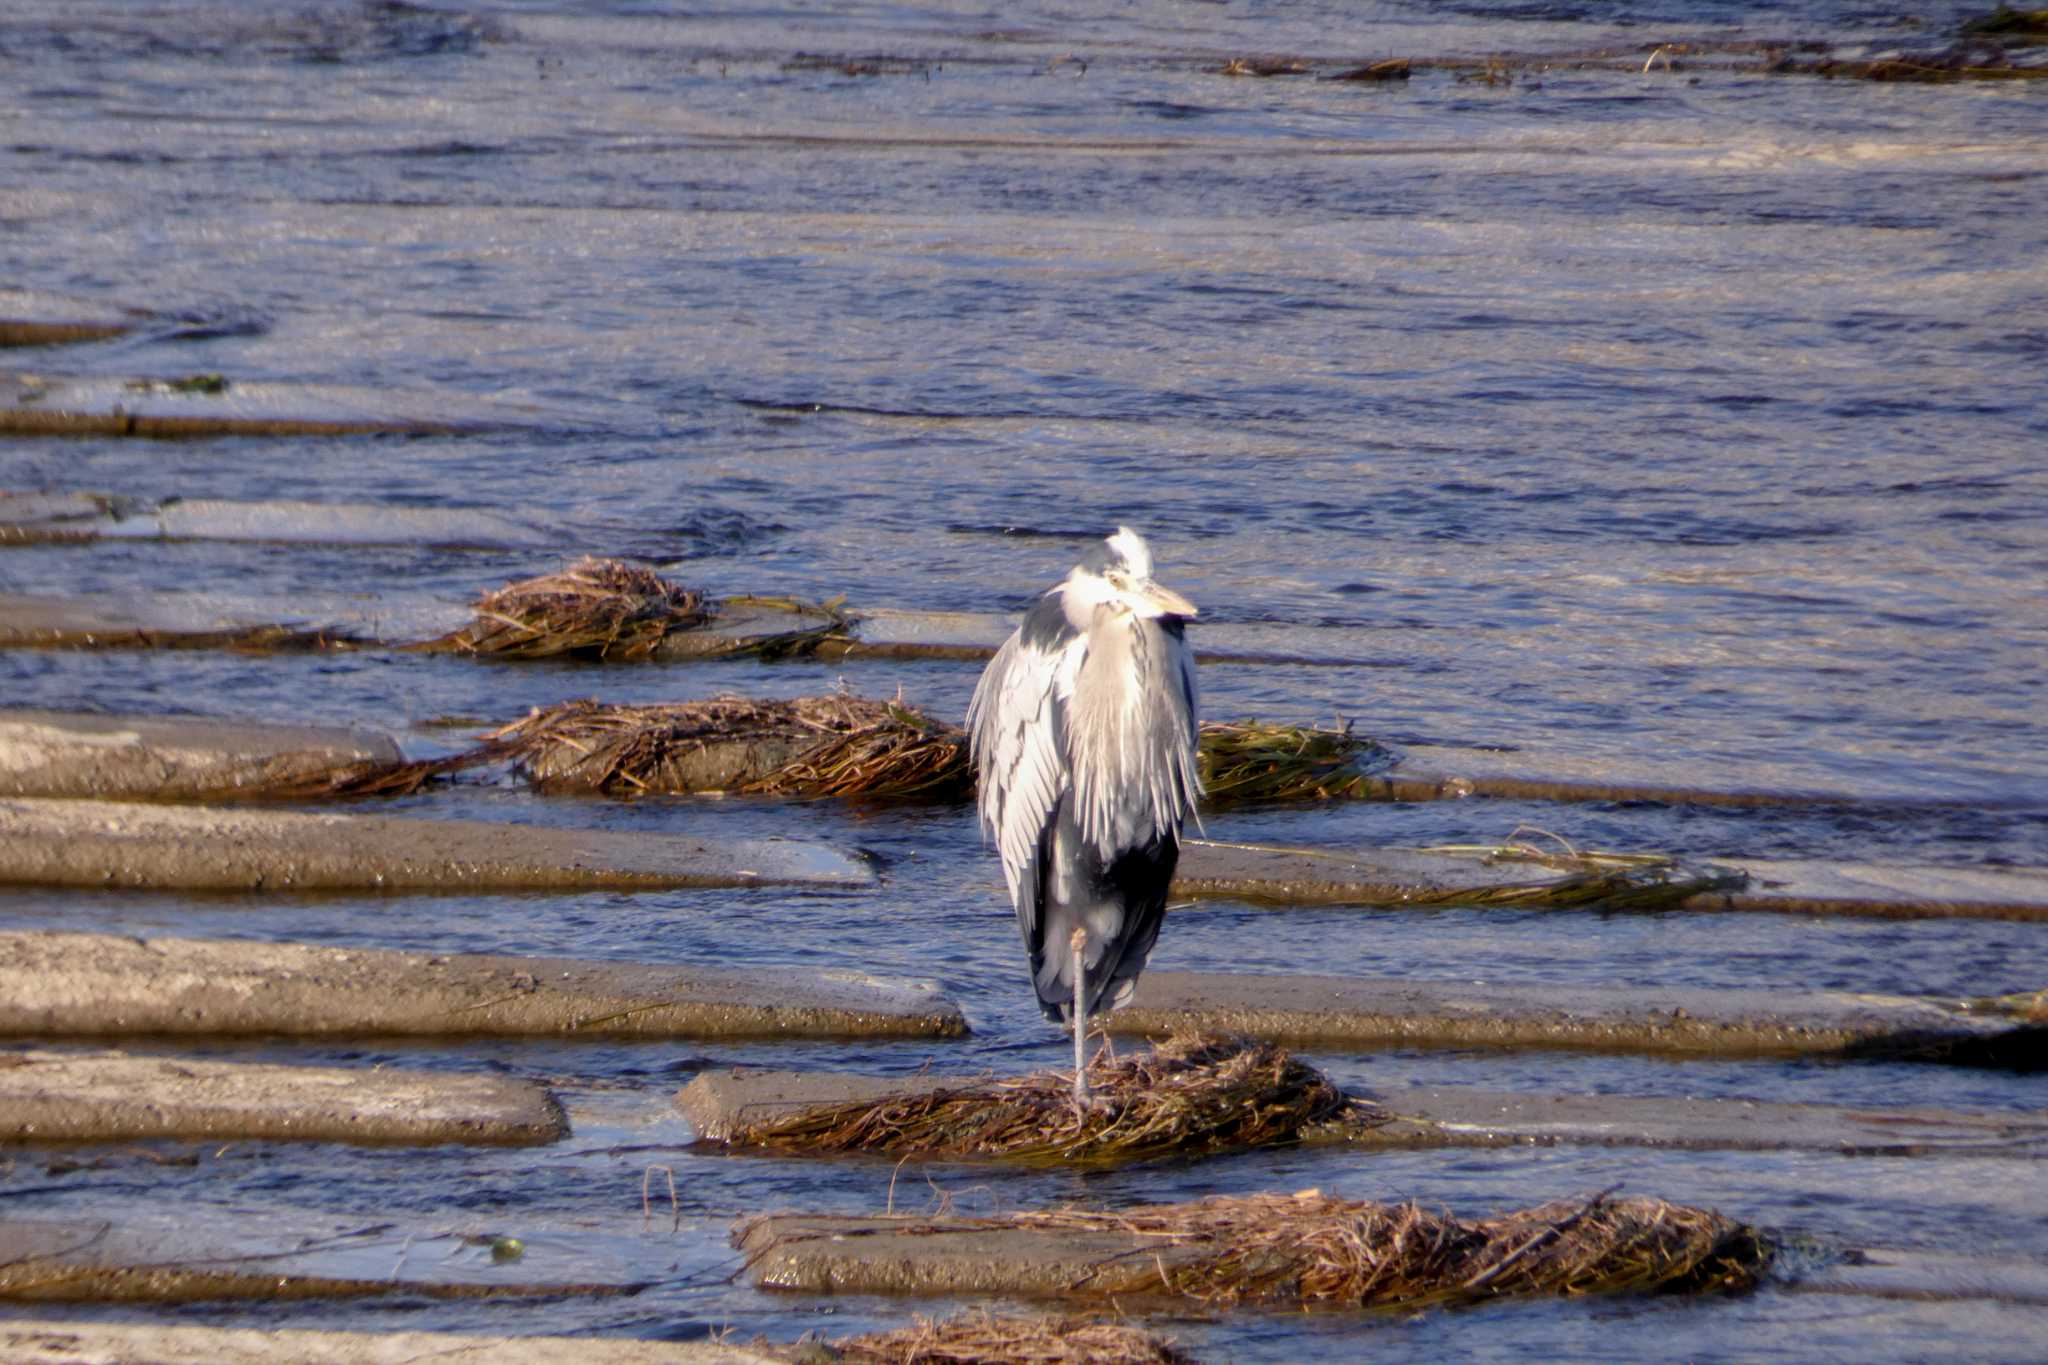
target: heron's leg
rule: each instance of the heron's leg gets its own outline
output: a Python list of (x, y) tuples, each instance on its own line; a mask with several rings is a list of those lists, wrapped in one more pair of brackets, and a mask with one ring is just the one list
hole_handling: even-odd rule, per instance
[(1074, 997), (1071, 1019), (1074, 1042), (1074, 1095), (1077, 1108), (1085, 1110), (1088, 1102), (1088, 1089), (1085, 1072), (1084, 1048), (1087, 1020), (1084, 1010), (1085, 992), (1085, 954), (1086, 932), (1084, 927), (1076, 926), (1070, 937), (1074, 983)]

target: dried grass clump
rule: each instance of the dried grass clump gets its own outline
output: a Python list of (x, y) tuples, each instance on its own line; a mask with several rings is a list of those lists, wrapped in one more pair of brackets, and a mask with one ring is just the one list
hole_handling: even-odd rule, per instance
[(902, 705), (840, 695), (782, 701), (729, 697), (666, 705), (608, 706), (589, 699), (543, 708), (486, 739), (543, 789), (577, 789), (624, 795), (721, 791), (789, 797), (963, 798), (972, 788), (962, 733)]
[(1117, 1213), (1066, 1210), (975, 1220), (983, 1225), (1132, 1233), (1193, 1254), (1156, 1257), (1163, 1290), (1217, 1305), (1248, 1303), (1307, 1308), (1403, 1308), (1474, 1302), (1509, 1295), (1740, 1291), (1756, 1287), (1769, 1263), (1773, 1246), (1759, 1230), (1710, 1211), (1643, 1197), (1612, 1199), (1606, 1191), (1585, 1201), (1561, 1201), (1488, 1219), (1468, 1221), (1426, 1212), (1414, 1203), (1387, 1205), (1331, 1198), (1312, 1190), (1295, 1194), (1230, 1197)]
[(1391, 765), (1392, 755), (1372, 741), (1351, 734), (1348, 724), (1338, 731), (1250, 721), (1206, 724), (1201, 727), (1199, 761), (1207, 799), (1213, 805), (1370, 797), (1375, 773)]
[(785, 1117), (735, 1127), (730, 1145), (815, 1154), (859, 1152), (897, 1156), (994, 1157), (1034, 1164), (1115, 1164), (1163, 1157), (1241, 1150), (1294, 1142), (1309, 1126), (1341, 1118), (1363, 1125), (1387, 1121), (1383, 1110), (1346, 1096), (1320, 1073), (1270, 1043), (1177, 1035), (1144, 1052), (1113, 1060), (1098, 1057), (1087, 1069), (1093, 1102), (1085, 1112), (1076, 1109), (1069, 1072), (1053, 1071), (813, 1108)]
[(671, 583), (652, 571), (613, 560), (587, 558), (567, 570), (516, 582), (483, 596), (475, 606), (476, 619), (469, 625), (414, 649), (532, 658), (577, 654), (608, 660), (646, 659), (667, 634), (703, 625), (713, 614), (698, 593)]
[(1096, 1318), (996, 1315), (978, 1308), (940, 1321), (917, 1315), (913, 1327), (837, 1340), (825, 1345), (823, 1358), (858, 1365), (1193, 1365), (1193, 1358), (1180, 1350), (1169, 1339), (1131, 1325)]

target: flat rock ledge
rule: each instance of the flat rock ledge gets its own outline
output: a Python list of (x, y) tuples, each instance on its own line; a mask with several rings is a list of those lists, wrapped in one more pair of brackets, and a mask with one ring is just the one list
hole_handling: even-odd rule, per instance
[(398, 763), (404, 755), (391, 737), (364, 729), (183, 718), (104, 715), (0, 708), (0, 796), (183, 799), (226, 796), (248, 789), (264, 790), (316, 781), (358, 765)]
[(960, 1010), (930, 986), (835, 973), (719, 969), (487, 955), (423, 955), (386, 950), (54, 932), (0, 933), (0, 1034), (50, 1037), (189, 1036), (449, 1036), (663, 1038), (956, 1038), (969, 1031)]
[(709, 841), (673, 835), (637, 834), (483, 822), (51, 799), (0, 799), (0, 883), (211, 891), (377, 891), (638, 890), (790, 884), (859, 888), (874, 884), (874, 872), (863, 860), (824, 845), (784, 840)]
[[(1392, 1121), (1373, 1125), (1329, 1125), (1305, 1131), (1301, 1145), (1397, 1149), (1580, 1145), (1628, 1146), (1696, 1150), (1798, 1150), (1862, 1156), (1969, 1155), (2048, 1158), (2048, 1117), (1931, 1110), (1868, 1111), (1836, 1106), (1603, 1095), (1538, 1095), (1451, 1087), (1374, 1087), (1361, 1095), (1394, 1114)], [(922, 1074), (896, 1077), (738, 1067), (702, 1072), (675, 1096), (676, 1106), (702, 1141), (728, 1142), (739, 1127), (821, 1107), (923, 1093), (976, 1077)]]
[(393, 1295), (439, 1299), (526, 1298), (633, 1293), (645, 1285), (540, 1280), (510, 1277), (422, 1279), (392, 1275), (373, 1279), (299, 1271), (291, 1263), (308, 1258), (297, 1251), (257, 1251), (238, 1255), (192, 1245), (175, 1234), (135, 1232), (100, 1223), (0, 1219), (0, 1301), (59, 1303), (189, 1303), (235, 1299), (281, 1302), (359, 1298)]
[(1929, 1000), (1830, 993), (1790, 996), (1783, 992), (1606, 986), (1551, 986), (1358, 980), (1333, 976), (1150, 972), (1141, 978), (1131, 1004), (1105, 1017), (1113, 1033), (1161, 1037), (1180, 1031), (1244, 1035), (1309, 1049), (1368, 1050), (1397, 1047), (1551, 1047), (1622, 1053), (1737, 1058), (1818, 1056), (1923, 1060), (2035, 1070), (2048, 1058), (2048, 1027), (2015, 1027), (2007, 1020), (1966, 1015)]
[(20, 1320), (0, 1323), (0, 1358), (17, 1365), (274, 1365), (282, 1360), (308, 1365), (420, 1365), (424, 1362), (490, 1361), (492, 1365), (767, 1365), (788, 1365), (788, 1357), (712, 1342), (666, 1342), (584, 1336), (501, 1336), (425, 1331), (332, 1331)]
[(252, 1064), (127, 1054), (31, 1051), (0, 1054), (0, 1141), (103, 1142), (155, 1139), (296, 1139), (355, 1143), (532, 1145), (557, 1141), (570, 1131), (561, 1107), (546, 1089), (530, 1081), (507, 1077), (382, 1069)]

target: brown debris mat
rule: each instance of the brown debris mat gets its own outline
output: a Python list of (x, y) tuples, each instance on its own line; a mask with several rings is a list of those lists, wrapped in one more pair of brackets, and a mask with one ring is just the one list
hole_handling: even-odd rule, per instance
[[(974, 785), (964, 730), (899, 703), (832, 695), (780, 702), (731, 697), (667, 705), (609, 706), (590, 699), (542, 709), (488, 737), (500, 757), (510, 756), (542, 789), (588, 790), (625, 795), (717, 790), (769, 796), (966, 800)], [(1369, 761), (1392, 760), (1378, 745), (1343, 731), (1245, 721), (1202, 726), (1200, 761), (1211, 805), (1347, 798), (1371, 795)]]
[(538, 710), (486, 737), (496, 756), (507, 757), (542, 790), (589, 790), (624, 795), (718, 790), (771, 796), (963, 799), (973, 790), (963, 732), (904, 706), (845, 695), (780, 701), (729, 697), (675, 704), (612, 707), (589, 699)]
[(1205, 1254), (1159, 1267), (1162, 1291), (1219, 1306), (1246, 1304), (1300, 1308), (1419, 1308), (1511, 1296), (1752, 1290), (1759, 1283), (1771, 1260), (1773, 1245), (1761, 1231), (1711, 1211), (1646, 1197), (1610, 1198), (1610, 1192), (1472, 1221), (1425, 1211), (1412, 1201), (1397, 1206), (1339, 1199), (1311, 1190), (1289, 1195), (1228, 1196), (1117, 1213), (1063, 1210), (972, 1220), (976, 1225), (1078, 1231), (1122, 1231)]
[(647, 659), (667, 634), (704, 625), (713, 615), (700, 594), (669, 582), (653, 571), (614, 560), (587, 558), (566, 570), (516, 582), (482, 596), (475, 608), (476, 618), (469, 626), (408, 648), (422, 651), (485, 654), (529, 658), (576, 654), (607, 660)]
[(1392, 1116), (1365, 1101), (1348, 1098), (1320, 1073), (1271, 1043), (1181, 1035), (1169, 1038), (1150, 1050), (1114, 1060), (1098, 1056), (1087, 1069), (1094, 1102), (1084, 1114), (1074, 1104), (1071, 1072), (1053, 1071), (806, 1109), (786, 1117), (736, 1126), (726, 1144), (783, 1153), (822, 1154), (860, 1153), (947, 1158), (995, 1157), (1032, 1164), (1101, 1165), (1265, 1147), (1293, 1142), (1310, 1126), (1341, 1119), (1363, 1127), (1385, 1122)]
[(831, 1341), (806, 1343), (787, 1353), (791, 1359), (804, 1362), (845, 1362), (849, 1365), (1193, 1365), (1193, 1358), (1178, 1349), (1171, 1340), (1132, 1325), (1090, 1317), (998, 1315), (977, 1308), (940, 1321), (916, 1314), (914, 1326)]

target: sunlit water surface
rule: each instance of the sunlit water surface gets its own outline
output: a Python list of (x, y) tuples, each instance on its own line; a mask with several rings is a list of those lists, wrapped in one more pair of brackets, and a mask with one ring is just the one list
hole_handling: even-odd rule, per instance
[[(833, 7), (101, 5), (22, 0), (0, 16), (0, 282), (157, 313), (131, 337), (17, 360), (47, 374), (272, 379), (525, 404), (535, 425), (489, 436), (403, 440), (15, 441), (0, 447), (0, 488), (494, 509), (560, 529), (545, 551), (131, 543), (0, 551), (0, 591), (452, 603), (585, 551), (638, 555), (711, 592), (781, 591), (910, 609), (1013, 611), (1118, 521), (1141, 527), (1206, 624), (1347, 667), (1209, 667), (1208, 714), (1354, 723), (1398, 745), (1482, 745), (1590, 759), (1673, 786), (1834, 792), (1835, 804), (1760, 809), (1484, 802), (1229, 814), (1213, 836), (1341, 847), (1498, 839), (1525, 821), (1594, 847), (1957, 864), (2048, 862), (2048, 388), (2048, 100), (2028, 85), (1892, 87), (1711, 72), (1552, 71), (1489, 86), (1430, 71), (1392, 87), (1215, 75), (1233, 55), (1357, 57), (1813, 35), (1878, 52), (1948, 33), (1968, 6), (1935, 5), (1917, 31), (1859, 5), (1638, 4), (1605, 20), (1573, 6), (1134, 3), (1097, 18), (1032, 4)], [(706, 1056), (685, 1046), (278, 1046), (217, 1054), (504, 1069), (557, 1085), (579, 1132), (540, 1153), (229, 1147), (186, 1169), (113, 1153), (100, 1168), (52, 1176), (37, 1154), (0, 1161), (11, 1212), (248, 1234), (380, 1226), (321, 1262), (336, 1273), (495, 1273), (456, 1234), (518, 1234), (536, 1274), (653, 1282), (633, 1299), (187, 1310), (190, 1319), (643, 1335), (839, 1333), (903, 1321), (901, 1303), (772, 1299), (731, 1280), (730, 1219), (772, 1207), (872, 1211), (889, 1196), (886, 1166), (693, 1156), (666, 1098)], [(398, 804), (415, 814), (832, 840), (883, 859), (881, 890), (420, 899), (0, 894), (0, 923), (401, 947), (868, 970), (941, 982), (976, 1028), (965, 1045), (720, 1046), (709, 1060), (870, 1070), (1051, 1065), (1060, 1047), (1032, 1010), (998, 873), (963, 811), (552, 800), (488, 786)], [(1841, 1245), (2048, 1257), (2048, 1199), (2034, 1162), (1567, 1149), (1476, 1153), (1291, 1153), (1095, 1176), (906, 1171), (898, 1207), (1151, 1199), (1304, 1187), (1484, 1212), (1621, 1184)], [(1157, 966), (1471, 980), (1982, 994), (2042, 986), (2048, 959), (2032, 926), (1454, 911), (1272, 911), (1215, 903), (1173, 915)], [(859, 688), (958, 716), (975, 674), (958, 663), (489, 667), (434, 657), (0, 653), (7, 703), (370, 723), (427, 752), (454, 739), (418, 723), (589, 696), (624, 701)], [(1204, 1358), (1282, 1361), (1386, 1351), (1483, 1359), (2033, 1357), (2039, 1310), (1796, 1296), (1776, 1287), (1743, 1301), (1514, 1305), (1420, 1319), (1226, 1318), (1166, 1323)], [(2038, 1110), (2036, 1079), (1919, 1067), (1672, 1063), (1555, 1054), (1316, 1057), (1343, 1081)], [(674, 1167), (681, 1226), (641, 1215), (650, 1164)], [(904, 59), (864, 77), (798, 55)]]

